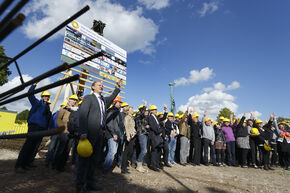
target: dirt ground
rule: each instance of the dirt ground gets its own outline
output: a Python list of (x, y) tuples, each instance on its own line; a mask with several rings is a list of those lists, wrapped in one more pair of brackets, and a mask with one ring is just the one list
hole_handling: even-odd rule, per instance
[[(217, 192), (221, 193), (240, 192), (264, 192), (283, 193), (289, 192), (290, 172), (276, 167), (274, 171), (267, 171), (251, 168), (245, 169), (237, 167), (224, 167), (186, 166), (176, 165), (171, 168), (165, 168), (162, 172), (158, 173), (149, 170), (148, 173), (140, 174), (135, 169), (130, 168), (131, 174), (127, 175), (120, 174), (120, 168), (115, 168), (113, 175), (109, 177), (105, 177), (100, 173), (96, 174), (97, 183), (105, 188), (103, 192), (114, 193), (125, 193), (130, 192), (135, 193), (153, 193), (157, 192), (166, 193), (189, 192), (208, 192), (213, 193)], [(72, 173), (73, 167), (68, 167), (68, 171), (62, 173), (58, 173), (44, 167), (44, 159), (40, 158), (36, 159), (35, 163), (38, 167), (23, 173), (15, 173), (13, 168), (17, 155), (17, 151), (0, 148), (0, 193), (52, 193), (75, 192)]]

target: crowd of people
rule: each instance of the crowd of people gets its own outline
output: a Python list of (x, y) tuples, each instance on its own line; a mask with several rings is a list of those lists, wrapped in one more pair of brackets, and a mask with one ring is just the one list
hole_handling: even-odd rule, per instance
[[(59, 172), (64, 171), (71, 151), (72, 162), (74, 166), (73, 174), (77, 192), (85, 192), (89, 190), (103, 190), (96, 183), (94, 172), (97, 168), (102, 171), (104, 175), (112, 175), (113, 167), (121, 167), (121, 174), (130, 174), (129, 165), (141, 173), (148, 172), (146, 165), (153, 172), (159, 172), (165, 167), (174, 167), (178, 162), (183, 168), (189, 165), (196, 166), (202, 164), (206, 166), (229, 167), (236, 167), (240, 166), (244, 168), (251, 167), (259, 169), (271, 170), (275, 167), (281, 166), (290, 172), (290, 122), (277, 122), (277, 118), (274, 114), (270, 114), (270, 119), (266, 122), (256, 118), (251, 110), (251, 118), (246, 119), (246, 112), (240, 119), (232, 115), (225, 117), (219, 117), (217, 123), (207, 116), (206, 110), (200, 118), (194, 107), (188, 108), (183, 114), (174, 114), (168, 111), (166, 104), (160, 113), (155, 105), (148, 105), (146, 101), (138, 107), (138, 111), (134, 113), (134, 108), (121, 100), (118, 95), (120, 91), (122, 81), (120, 79), (111, 95), (106, 97), (102, 97), (103, 83), (98, 81), (92, 84), (92, 93), (84, 97), (72, 95), (67, 102), (62, 103), (60, 109), (56, 113), (52, 114), (49, 107), (50, 101), (50, 93), (46, 91), (42, 93), (40, 101), (34, 95), (28, 96), (32, 107), (28, 118), (29, 132), (58, 128), (64, 128), (62, 133), (51, 136), (49, 148), (46, 156), (45, 165)], [(15, 166), (16, 171), (24, 171), (34, 167), (33, 161), (43, 137), (28, 137), (21, 150)], [(92, 152), (87, 156), (83, 156), (79, 151), (78, 144), (83, 141), (88, 141)], [(29, 89), (34, 91), (36, 84)]]

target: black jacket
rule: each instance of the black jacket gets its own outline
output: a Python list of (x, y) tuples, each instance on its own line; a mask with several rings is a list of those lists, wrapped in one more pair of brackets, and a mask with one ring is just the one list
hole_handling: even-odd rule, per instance
[(247, 125), (245, 128), (243, 125), (245, 118), (244, 116), (243, 116), (236, 128), (236, 137), (247, 137), (249, 135), (248, 133), (248, 129)]
[(224, 142), (225, 143), (226, 142), (224, 134), (222, 130), (222, 129), (215, 128), (215, 141), (218, 142)]
[(165, 122), (165, 133), (167, 137), (170, 137), (171, 131), (175, 129), (176, 131), (177, 129), (177, 124), (176, 126), (175, 122), (170, 122), (172, 121), (168, 120)]
[(106, 120), (106, 126), (107, 124), (105, 131), (105, 135), (106, 139), (110, 139), (111, 138), (115, 135), (116, 135), (119, 137), (124, 134), (124, 125), (120, 110), (118, 108), (114, 107), (113, 107), (108, 110)]
[(147, 130), (146, 125), (149, 125), (148, 120), (148, 116), (145, 116), (146, 107), (144, 107), (139, 110), (139, 111), (136, 115), (135, 119), (136, 127), (135, 125), (136, 129), (138, 135), (147, 134), (149, 133), (148, 128)]
[(153, 148), (162, 147), (163, 143), (163, 139), (160, 135), (162, 132), (162, 128), (161, 128), (157, 117), (155, 120), (154, 115), (150, 114), (148, 120), (150, 128), (149, 136), (151, 140), (152, 149)]
[(188, 125), (190, 126), (191, 134), (191, 138), (200, 138), (202, 134), (202, 126), (201, 122), (194, 123), (192, 119), (192, 115), (190, 114), (188, 117)]
[(272, 140), (273, 135), (273, 131), (271, 129), (272, 122), (270, 119), (267, 124), (263, 126), (264, 131), (257, 127), (256, 123), (255, 125), (254, 123), (254, 127), (258, 128), (260, 134), (261, 135), (256, 136), (255, 139), (257, 144), (260, 145), (265, 143), (265, 140), (268, 140), (270, 143), (271, 138)]

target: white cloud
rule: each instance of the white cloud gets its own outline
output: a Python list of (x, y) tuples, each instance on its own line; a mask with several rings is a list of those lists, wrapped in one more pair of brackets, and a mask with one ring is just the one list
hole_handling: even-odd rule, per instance
[[(14, 102), (3, 105), (4, 106), (9, 110), (18, 112), (18, 113), (24, 110), (32, 108), (28, 99), (29, 98), (24, 98)], [(19, 76), (17, 76), (15, 77), (2, 86), (0, 88), (0, 93), (2, 93), (15, 87), (20, 85), (21, 84), (20, 81)], [(49, 78), (47, 78), (39, 82), (36, 88), (40, 88), (44, 86), (52, 83), (51, 79)], [(56, 106), (54, 111), (58, 109), (60, 105), (63, 101), (64, 97), (64, 90), (66, 89), (63, 89), (60, 96), (58, 102), (57, 100)], [(49, 91), (51, 95), (51, 102), (52, 100), (52, 103), (55, 98), (59, 87), (55, 87), (57, 88), (50, 89)], [(25, 82), (30, 80), (33, 78), (32, 77), (26, 74), (22, 76)], [(12, 96), (12, 97), (17, 96), (24, 93), (28, 92), (29, 87), (27, 87), (27, 88), (20, 92)], [(34, 95), (37, 97), (36, 98), (40, 99), (40, 97), (41, 93)], [(77, 88), (75, 87), (74, 87), (75, 89)], [(71, 95), (71, 90), (70, 93)]]
[(232, 90), (236, 89), (240, 87), (240, 83), (237, 81), (233, 81), (231, 84), (226, 87), (223, 83), (219, 82), (215, 83), (213, 89), (212, 87), (204, 88), (203, 91), (205, 92), (209, 92), (214, 90), (218, 90), (223, 91)]
[(169, 6), (169, 0), (138, 0), (138, 2), (142, 4), (148, 9), (153, 10), (151, 9), (156, 9), (158, 10)]
[(206, 3), (207, 2), (203, 3), (203, 5), (202, 9), (198, 12), (202, 18), (203, 17), (207, 15), (207, 14), (211, 14), (218, 10), (219, 8), (219, 2), (216, 0), (213, 1)]
[[(153, 43), (158, 32), (158, 26), (150, 19), (143, 16), (142, 8), (138, 7), (134, 10), (129, 10), (117, 3), (113, 3), (109, 0), (40, 0), (42, 1), (33, 0), (24, 11), (26, 15), (30, 16), (27, 23), (24, 25), (23, 30), (27, 37), (33, 39), (41, 37), (60, 23), (86, 5), (90, 5), (90, 10), (76, 20), (87, 26), (91, 27), (94, 19), (99, 19), (106, 23), (106, 26), (104, 30), (104, 36), (129, 52), (133, 52), (138, 50), (144, 53), (151, 53), (154, 51), (154, 47)], [(63, 36), (64, 32), (61, 30), (53, 37)]]
[(214, 76), (213, 70), (207, 67), (200, 70), (201, 71), (194, 70), (190, 71), (190, 76), (187, 78), (183, 77), (174, 81), (176, 84), (176, 86), (192, 84), (190, 83), (196, 83), (208, 80)]
[[(214, 120), (219, 113), (219, 111), (223, 108), (228, 108), (235, 113), (237, 112), (238, 106), (235, 102), (235, 97), (232, 95), (225, 92), (226, 91), (236, 89), (240, 87), (240, 83), (236, 81), (233, 81), (230, 85), (226, 86), (222, 83), (218, 82), (214, 84), (213, 88), (205, 88), (203, 89), (203, 93), (199, 95), (198, 94), (193, 96), (189, 98), (187, 103), (185, 105), (181, 105), (178, 110), (184, 111), (189, 107), (195, 107), (197, 112), (201, 114), (206, 110), (208, 111), (208, 116), (214, 118)], [(257, 115), (261, 115), (258, 112), (257, 113)]]

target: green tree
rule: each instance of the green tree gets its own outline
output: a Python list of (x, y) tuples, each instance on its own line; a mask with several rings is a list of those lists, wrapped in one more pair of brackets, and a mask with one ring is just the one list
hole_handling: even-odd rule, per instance
[(0, 108), (2, 110), (9, 110), (5, 107), (6, 106)]
[(180, 115), (184, 114), (184, 112), (180, 111), (179, 111), (176, 113)]
[(29, 114), (29, 110), (25, 110), (17, 114), (16, 119), (16, 120), (25, 121), (28, 119)]
[[(0, 72), (0, 86), (1, 86), (6, 83), (8, 82), (8, 77), (11, 73), (11, 72), (8, 67), (3, 69)], [(5, 50), (3, 46), (0, 46), (0, 67), (4, 65), (4, 64), (8, 62), (9, 59), (7, 57), (5, 53)]]
[(277, 121), (278, 123), (286, 120), (287, 121), (289, 121), (290, 119), (289, 118), (279, 117), (278, 116)]
[(225, 118), (230, 118), (230, 115), (233, 114), (234, 114), (231, 110), (227, 108), (222, 108), (224, 109), (221, 109), (217, 117), (217, 121), (218, 121), (220, 116), (227, 117)]

